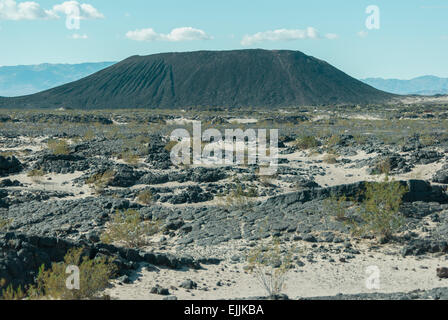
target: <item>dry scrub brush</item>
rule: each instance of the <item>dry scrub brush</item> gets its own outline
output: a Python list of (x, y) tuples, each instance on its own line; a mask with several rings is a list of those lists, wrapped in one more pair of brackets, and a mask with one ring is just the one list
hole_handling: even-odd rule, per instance
[(102, 173), (97, 173), (88, 178), (85, 182), (93, 187), (93, 188), (97, 194), (101, 194), (104, 190), (114, 178), (115, 176), (115, 171), (111, 170), (108, 170)]
[(12, 222), (12, 219), (0, 218), (0, 232), (4, 232), (7, 231)]
[(254, 276), (256, 280), (264, 289), (270, 299), (280, 295), (285, 288), (285, 281), (286, 283), (288, 273), (293, 266), (293, 249), (285, 251), (281, 248), (279, 238), (273, 238), (266, 244), (260, 243), (256, 248), (252, 249), (247, 258), (249, 265), (249, 270)]
[(323, 205), (324, 210), (328, 211), (331, 216), (333, 216), (336, 221), (344, 222), (348, 219), (347, 216), (347, 211), (350, 206), (350, 203), (345, 195), (340, 197), (334, 196), (336, 195), (331, 195), (330, 197), (325, 200), (324, 201)]
[(218, 201), (221, 206), (235, 210), (249, 210), (253, 208), (254, 204), (254, 198), (258, 198), (258, 191), (254, 185), (246, 190), (241, 183), (237, 182), (233, 189), (228, 192), (227, 195), (220, 196)]
[(304, 136), (297, 139), (294, 144), (299, 150), (307, 150), (309, 149), (318, 147), (320, 144), (320, 142), (313, 136)]
[(70, 148), (66, 140), (63, 139), (57, 140), (52, 139), (48, 141), (47, 145), (51, 152), (55, 155), (68, 155), (70, 152)]
[[(1, 299), (6, 300), (45, 299), (68, 300), (77, 300), (96, 299), (101, 298), (101, 291), (107, 288), (111, 278), (116, 274), (117, 268), (109, 258), (105, 257), (100, 257), (93, 259), (89, 259), (84, 253), (84, 248), (73, 248), (68, 251), (64, 258), (64, 262), (53, 263), (47, 271), (44, 265), (40, 267), (34, 284), (29, 286), (25, 290), (22, 287), (14, 288), (10, 285), (1, 290)], [(66, 272), (68, 266), (76, 266), (79, 270), (79, 289), (75, 288), (71, 289), (67, 284), (70, 274)], [(5, 280), (0, 280), (0, 288), (5, 286)]]
[(131, 209), (126, 210), (122, 211), (117, 210), (112, 219), (109, 223), (106, 231), (102, 234), (101, 239), (104, 243), (112, 244), (113, 243), (120, 243), (127, 247), (138, 247), (146, 245), (148, 243), (147, 238), (159, 232), (160, 228), (160, 222), (151, 220), (145, 222), (138, 211)]
[(141, 190), (137, 196), (138, 203), (139, 202), (145, 205), (151, 205), (153, 202), (154, 201), (152, 192), (149, 190)]
[(387, 176), (384, 181), (379, 183), (367, 183), (365, 191), (363, 193), (364, 199), (358, 210), (359, 214), (357, 219), (351, 218), (348, 223), (352, 230), (352, 233), (356, 236), (375, 236), (379, 241), (390, 239), (393, 234), (401, 229), (404, 224), (404, 218), (400, 211), (400, 207), (403, 201), (403, 197), (408, 191), (407, 187), (396, 181), (389, 181)]
[(27, 176), (30, 177), (32, 181), (36, 183), (40, 183), (42, 179), (45, 175), (45, 172), (41, 169), (33, 169), (27, 172)]

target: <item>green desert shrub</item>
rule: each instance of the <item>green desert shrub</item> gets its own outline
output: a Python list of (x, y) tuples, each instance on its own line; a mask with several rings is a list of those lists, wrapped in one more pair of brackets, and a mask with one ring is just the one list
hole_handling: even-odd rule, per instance
[(225, 195), (221, 197), (221, 202), (222, 206), (232, 209), (238, 210), (239, 209), (250, 209), (253, 207), (254, 203), (253, 199), (258, 197), (258, 190), (254, 187), (247, 188), (246, 191), (241, 183), (237, 183), (232, 190), (231, 190)]
[[(91, 259), (84, 255), (83, 256), (84, 248), (74, 249), (69, 250), (65, 256), (63, 262), (53, 263), (49, 269), (45, 270), (44, 264), (40, 267), (34, 284), (29, 286), (25, 290), (22, 287), (14, 288), (10, 285), (3, 289), (1, 297), (4, 300), (45, 299), (68, 300), (81, 300), (101, 298), (101, 291), (107, 288), (111, 278), (116, 274), (117, 268), (109, 258), (103, 257)], [(79, 268), (79, 288), (69, 289), (67, 284), (70, 273), (66, 272), (68, 266), (75, 266)], [(0, 289), (2, 286), (2, 281), (0, 281)]]
[(148, 205), (152, 204), (153, 200), (153, 195), (151, 191), (149, 190), (142, 190), (137, 196), (137, 200), (141, 203)]
[(338, 156), (334, 154), (326, 154), (323, 158), (323, 162), (329, 164), (336, 164), (337, 162), (337, 160)]
[(68, 155), (70, 152), (70, 148), (66, 140), (62, 139), (59, 139), (57, 140), (52, 139), (48, 141), (47, 145), (51, 152), (55, 155)]
[(120, 158), (125, 162), (128, 164), (132, 164), (133, 165), (137, 164), (139, 160), (139, 156), (135, 153), (129, 150), (126, 150), (120, 154)]
[(42, 169), (33, 169), (27, 172), (27, 176), (31, 178), (31, 180), (37, 183), (39, 183), (43, 177), (44, 177), (45, 173)]
[(294, 143), (297, 148), (301, 150), (307, 150), (309, 149), (318, 147), (320, 144), (318, 140), (313, 136), (305, 136), (298, 138)]
[(45, 175), (44, 171), (41, 169), (33, 169), (29, 171), (28, 170), (27, 176), (30, 177), (41, 177)]
[[(32, 293), (53, 299), (72, 300), (78, 300), (98, 298), (98, 294), (107, 287), (116, 270), (116, 266), (106, 257), (91, 259), (84, 255), (82, 248), (69, 250), (64, 258), (64, 262), (60, 263), (53, 263), (50, 269), (46, 270), (42, 267), (40, 270), (36, 280), (37, 284), (31, 291)], [(68, 266), (77, 266), (79, 269), (79, 289), (68, 289), (66, 283), (69, 275), (66, 272)]]
[(373, 236), (380, 240), (389, 239), (393, 234), (401, 229), (404, 223), (404, 218), (399, 211), (403, 200), (404, 195), (408, 192), (408, 188), (397, 181), (391, 181), (386, 177), (384, 181), (379, 183), (367, 183), (366, 188), (363, 194), (364, 198), (358, 210), (359, 214), (358, 219), (353, 218), (348, 221), (354, 235), (359, 236)]
[(380, 160), (375, 164), (373, 172), (377, 174), (382, 174), (389, 175), (391, 171), (391, 162), (390, 158), (386, 158)]
[(22, 300), (26, 298), (27, 296), (27, 292), (20, 286), (17, 288), (15, 288), (11, 285), (6, 286), (6, 280), (4, 279), (0, 279), (0, 300), (9, 300), (7, 301), (16, 300)]
[(279, 238), (273, 238), (266, 244), (260, 244), (249, 252), (247, 259), (249, 266), (248, 270), (253, 274), (256, 280), (264, 289), (269, 297), (275, 297), (282, 293), (285, 287), (285, 283), (289, 272), (293, 266), (293, 250), (282, 250)]
[(333, 135), (328, 139), (326, 143), (327, 147), (331, 148), (332, 147), (337, 146), (341, 141), (341, 136), (336, 134), (334, 135)]
[(92, 186), (96, 193), (101, 194), (108, 185), (114, 178), (116, 173), (112, 170), (108, 170), (102, 173), (97, 173), (88, 178), (85, 182), (87, 184)]
[(324, 210), (325, 210), (332, 216), (333, 216), (335, 220), (340, 221), (346, 221), (347, 217), (347, 208), (348, 210), (350, 204), (349, 203), (347, 198), (345, 195), (340, 197), (334, 196), (336, 195), (332, 195), (324, 201)]
[(12, 219), (2, 218), (0, 218), (0, 232), (2, 232), (7, 231), (12, 222)]
[(121, 211), (117, 210), (112, 219), (109, 223), (106, 231), (102, 234), (101, 239), (104, 243), (112, 244), (113, 243), (120, 243), (127, 247), (137, 247), (147, 245), (147, 236), (152, 236), (160, 231), (160, 223), (157, 221), (144, 221), (138, 211), (131, 209)]

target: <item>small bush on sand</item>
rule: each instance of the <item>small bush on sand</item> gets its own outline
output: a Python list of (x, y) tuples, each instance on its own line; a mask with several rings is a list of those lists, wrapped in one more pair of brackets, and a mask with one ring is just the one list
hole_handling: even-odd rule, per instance
[(326, 154), (323, 158), (323, 162), (329, 164), (336, 164), (337, 162), (337, 160), (338, 156), (334, 154)]
[(341, 141), (341, 136), (336, 134), (334, 135), (333, 135), (327, 140), (326, 144), (328, 148), (331, 148), (337, 146)]
[(252, 187), (245, 190), (241, 184), (242, 183), (237, 183), (233, 190), (230, 190), (227, 195), (222, 196), (221, 201), (223, 206), (228, 208), (237, 210), (250, 209), (253, 207), (254, 203), (253, 199), (258, 197), (258, 192), (256, 188)]
[(92, 185), (96, 193), (101, 194), (108, 185), (114, 178), (116, 173), (112, 170), (108, 170), (102, 173), (97, 173), (93, 175), (86, 180), (86, 184)]
[(120, 243), (127, 247), (137, 247), (147, 245), (147, 237), (158, 233), (160, 229), (160, 223), (157, 221), (143, 221), (138, 211), (130, 209), (127, 210), (123, 211), (117, 210), (109, 224), (106, 231), (102, 234), (101, 239), (104, 243), (112, 244), (113, 243)]
[(145, 205), (149, 205), (152, 204), (153, 200), (153, 195), (150, 190), (143, 190), (138, 194), (137, 199), (139, 202)]
[(353, 234), (357, 236), (362, 236), (369, 235), (374, 236), (380, 241), (388, 239), (404, 225), (404, 219), (399, 210), (402, 203), (403, 196), (408, 192), (408, 188), (404, 186), (399, 182), (391, 181), (386, 177), (384, 181), (379, 183), (367, 183), (364, 194), (364, 200), (359, 208), (359, 220), (351, 219), (349, 221)]
[[(10, 285), (5, 289), (2, 290), (2, 300), (42, 299), (73, 300), (95, 299), (100, 298), (100, 292), (106, 288), (117, 270), (116, 266), (109, 259), (105, 257), (90, 259), (83, 254), (83, 248), (69, 250), (65, 256), (63, 262), (57, 263), (53, 263), (50, 269), (46, 270), (43, 264), (39, 269), (35, 284), (30, 286), (26, 289), (19, 287), (15, 289)], [(71, 289), (67, 288), (67, 283), (70, 273), (66, 273), (68, 266), (75, 266), (79, 268), (79, 289)], [(0, 280), (0, 289), (3, 283)]]
[(42, 169), (33, 169), (27, 172), (27, 176), (31, 178), (32, 181), (36, 183), (40, 183), (42, 178), (44, 177), (45, 173)]
[(268, 297), (273, 298), (280, 295), (284, 289), (288, 273), (293, 266), (292, 251), (293, 250), (283, 251), (280, 245), (280, 241), (278, 238), (274, 238), (268, 243), (259, 245), (250, 252), (247, 258), (249, 265), (249, 270), (254, 276), (256, 280), (266, 291)]
[(324, 201), (324, 208), (330, 215), (334, 217), (335, 220), (340, 221), (346, 221), (347, 219), (347, 210), (349, 206), (346, 196), (339, 197), (339, 198), (334, 195), (331, 196)]
[(4, 232), (7, 231), (12, 222), (12, 219), (0, 218), (0, 232)]
[(298, 138), (295, 142), (295, 146), (299, 149), (301, 150), (305, 150), (318, 147), (320, 144), (318, 140), (313, 136), (305, 136)]
[(139, 161), (139, 156), (133, 152), (129, 150), (128, 150), (126, 151), (125, 151), (120, 154), (120, 157), (125, 163), (134, 165), (138, 163)]
[[(83, 254), (83, 248), (72, 249), (65, 255), (63, 263), (53, 263), (51, 268), (45, 271), (42, 266), (37, 277), (36, 286), (32, 288), (31, 292), (39, 296), (41, 295), (52, 299), (73, 300), (91, 299), (98, 298), (98, 293), (106, 288), (111, 278), (116, 271), (116, 267), (109, 259), (105, 257), (90, 259)], [(65, 272), (68, 266), (77, 266), (79, 269), (79, 290), (75, 289), (68, 289), (66, 283), (69, 275)]]
[(70, 153), (70, 149), (68, 144), (65, 139), (55, 140), (51, 139), (53, 140), (49, 140), (47, 144), (48, 147), (54, 155), (67, 155)]
[(374, 170), (373, 172), (377, 174), (382, 174), (389, 175), (391, 170), (391, 163), (389, 158), (384, 158), (386, 159), (379, 160), (375, 165)]
[(33, 169), (29, 171), (28, 170), (27, 176), (30, 177), (43, 177), (45, 174), (43, 170), (41, 169)]

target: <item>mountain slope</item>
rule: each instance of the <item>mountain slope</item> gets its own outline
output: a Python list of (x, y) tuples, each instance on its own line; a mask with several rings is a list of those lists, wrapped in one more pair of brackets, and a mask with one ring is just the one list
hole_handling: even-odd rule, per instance
[(101, 62), (97, 63), (67, 64), (48, 64), (17, 66), (8, 66), (0, 67), (0, 96), (12, 97), (36, 93), (45, 90), (83, 78), (107, 67), (111, 66), (115, 62)]
[(95, 108), (175, 108), (199, 106), (220, 106), (227, 107), (238, 106), (271, 107), (350, 103), (372, 103), (390, 100), (393, 95), (375, 89), (347, 75), (325, 62), (296, 51), (238, 50), (234, 51), (203, 51), (183, 53), (169, 53), (146, 56), (134, 56), (85, 78), (62, 86), (29, 96), (0, 99), (0, 107), (39, 107), (43, 108), (64, 107), (88, 109)]
[(448, 94), (448, 78), (441, 78), (433, 76), (424, 76), (416, 78), (409, 80), (389, 79), (377, 78), (371, 78), (360, 80), (371, 86), (384, 91), (397, 94), (416, 94), (427, 95), (444, 94)]

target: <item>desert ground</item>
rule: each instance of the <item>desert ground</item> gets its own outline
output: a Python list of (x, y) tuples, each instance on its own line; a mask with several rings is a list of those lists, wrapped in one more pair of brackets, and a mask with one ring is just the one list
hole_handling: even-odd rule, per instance
[[(113, 299), (175, 300), (256, 299), (279, 298), (306, 299), (448, 299), (448, 280), (442, 268), (448, 267), (448, 196), (446, 192), (448, 183), (448, 113), (445, 105), (413, 100), (413, 104), (329, 107), (285, 108), (276, 113), (261, 109), (146, 110), (110, 110), (92, 111), (56, 110), (0, 110), (0, 279), (4, 279), (3, 286), (24, 287), (34, 283), (40, 266), (61, 262), (70, 248), (84, 248), (88, 259), (106, 257), (117, 267), (108, 284), (96, 294)], [(194, 122), (200, 122), (203, 130), (212, 128), (223, 132), (227, 129), (279, 129), (278, 169), (268, 176), (260, 174), (262, 164), (242, 162), (230, 165), (192, 164), (173, 164), (169, 155), (175, 143), (170, 141), (171, 132), (180, 128), (191, 131)], [(113, 238), (114, 218), (123, 213), (135, 214), (137, 225), (152, 225), (151, 231)], [(274, 295), (258, 281), (263, 277), (268, 279), (280, 269), (284, 282)], [(368, 220), (376, 214), (385, 216), (384, 220)], [(373, 275), (376, 286), (368, 286)], [(248, 146), (243, 142), (239, 145), (244, 151)], [(271, 252), (276, 261), (266, 258)], [(262, 270), (261, 278), (253, 270)]]

